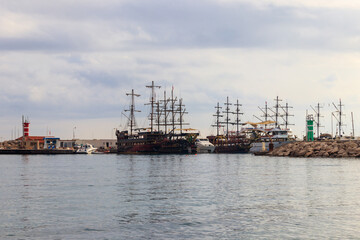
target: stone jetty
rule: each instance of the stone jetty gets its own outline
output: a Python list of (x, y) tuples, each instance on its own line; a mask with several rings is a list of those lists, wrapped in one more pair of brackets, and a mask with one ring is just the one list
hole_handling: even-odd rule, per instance
[(328, 157), (333, 158), (356, 157), (360, 157), (360, 140), (333, 140), (332, 141), (328, 141), (302, 142), (298, 141), (289, 143), (285, 145), (279, 147), (275, 149), (271, 152), (266, 155), (270, 156), (278, 156), (301, 157)]

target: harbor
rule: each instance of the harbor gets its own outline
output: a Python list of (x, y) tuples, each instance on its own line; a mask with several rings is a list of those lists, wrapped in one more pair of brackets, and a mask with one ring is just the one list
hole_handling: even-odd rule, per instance
[(226, 96), (226, 102), (222, 105), (217, 101), (211, 127), (215, 128), (216, 134), (200, 136), (200, 131), (191, 127), (185, 120), (186, 115), (189, 114), (185, 106), (185, 99), (176, 97), (173, 86), (169, 96), (164, 89), (162, 98), (158, 97), (161, 86), (156, 86), (153, 80), (146, 88), (150, 90), (150, 101), (144, 105), (149, 106), (150, 112), (147, 118), (149, 125), (139, 126), (136, 119), (136, 114), (140, 112), (136, 107), (136, 98), (141, 97), (133, 89), (125, 95), (130, 97), (130, 106), (121, 113), (127, 119), (123, 129), (114, 129), (115, 139), (75, 139), (75, 127), (72, 139), (63, 139), (53, 136), (30, 136), (30, 122), (28, 117), (22, 116), (22, 136), (12, 140), (0, 142), (0, 154), (89, 154), (93, 153), (140, 154), (183, 154), (212, 153), (249, 154), (275, 156), (300, 157), (330, 157), (334, 158), (351, 157), (360, 157), (359, 141), (355, 137), (353, 114), (351, 111), (352, 123), (352, 131), (350, 135), (343, 135), (344, 117), (344, 104), (339, 99), (339, 104), (332, 103), (336, 111), (330, 116), (336, 120), (336, 131), (334, 135), (332, 125), (330, 133), (320, 133), (322, 115), (320, 111), (321, 107), (319, 102), (315, 108), (310, 106), (314, 113), (306, 111), (305, 119), (306, 135), (300, 138), (293, 133), (290, 127), (295, 125), (290, 121), (294, 116), (289, 110), (293, 108), (288, 102), (281, 104), (282, 99), (277, 96), (274, 100), (274, 107), (269, 107), (267, 100), (264, 107), (258, 107), (261, 115), (253, 117), (260, 122), (251, 122), (243, 118), (242, 105), (237, 98), (234, 104)]
[(360, 30), (356, 23), (360, 17), (360, 1), (265, 0), (261, 1), (238, 0), (172, 1), (157, 0), (59, 1), (36, 0), (32, 1), (2, 1), (0, 15), (0, 240), (173, 240), (354, 239), (360, 239), (360, 98), (359, 94), (360, 58)]

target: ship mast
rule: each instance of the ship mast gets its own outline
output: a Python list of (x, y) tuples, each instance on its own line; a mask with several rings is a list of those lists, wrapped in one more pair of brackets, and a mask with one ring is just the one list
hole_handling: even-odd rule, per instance
[(238, 98), (236, 104), (234, 104), (236, 107), (234, 114), (236, 114), (236, 120), (233, 124), (237, 125), (236, 126), (236, 136), (240, 135), (239, 134), (239, 130), (240, 120), (239, 115), (240, 115), (244, 114), (240, 112), (240, 108), (239, 107), (243, 105), (241, 104), (239, 104)]
[[(265, 103), (265, 108), (258, 107), (258, 108), (263, 114), (263, 115), (259, 117), (263, 117), (265, 119), (260, 119), (260, 118), (254, 115), (254, 117), (258, 119), (258, 120), (262, 122), (263, 121), (268, 121), (269, 119), (270, 118), (274, 120), (272, 116), (269, 114), (269, 110), (273, 112), (268, 106), (268, 104), (266, 100)], [(264, 126), (265, 130), (267, 128), (267, 124), (265, 124)]]
[(161, 88), (160, 86), (156, 86), (154, 85), (154, 81), (152, 81), (152, 85), (148, 86), (145, 87), (150, 88), (151, 88), (151, 93), (150, 102), (151, 108), (150, 119), (151, 125), (150, 123), (151, 129), (151, 133), (153, 132), (153, 128), (154, 114), (154, 104), (156, 103), (155, 96), (155, 88)]
[(342, 119), (343, 112), (342, 111), (342, 107), (344, 106), (341, 101), (341, 98), (339, 101), (339, 109), (333, 102), (333, 104), (336, 109), (338, 113), (339, 118), (337, 119), (338, 121), (339, 137), (341, 137), (341, 127), (343, 126)]
[(134, 113), (136, 112), (140, 112), (140, 111), (135, 109), (135, 97), (139, 97), (141, 95), (134, 93), (134, 89), (133, 88), (131, 93), (126, 93), (127, 96), (131, 96), (131, 102), (130, 109), (124, 111), (126, 112), (130, 112), (130, 118), (128, 118), (129, 122), (130, 130), (130, 134), (131, 136), (133, 131), (133, 127), (135, 127), (136, 126), (135, 115)]
[(316, 107), (316, 110), (315, 108), (311, 106), (311, 107), (315, 113), (316, 119), (315, 124), (316, 122), (317, 132), (317, 136), (318, 140), (320, 136), (320, 127), (322, 127), (324, 126), (321, 126), (320, 121), (320, 117), (324, 117), (320, 114), (320, 108), (323, 108), (319, 105), (321, 104), (319, 102)]
[(167, 106), (169, 101), (166, 97), (166, 91), (164, 91), (164, 96), (163, 100), (159, 100), (164, 104), (162, 106), (163, 110), (162, 110), (164, 113), (164, 124), (162, 124), (164, 127), (164, 133), (167, 134), (167, 124), (168, 126), (167, 120), (169, 112)]
[(224, 123), (226, 123), (226, 136), (228, 139), (229, 131), (229, 124), (230, 122), (229, 113), (233, 113), (229, 111), (231, 110), (230, 109), (229, 106), (233, 104), (229, 103), (229, 97), (227, 97), (227, 102), (223, 104), (226, 106), (225, 111), (222, 112), (225, 113), (226, 113), (226, 118)]
[(178, 111), (179, 115), (179, 119), (180, 133), (182, 136), (183, 125), (185, 125), (187, 124), (183, 122), (183, 117), (186, 112), (187, 114), (185, 107), (184, 103), (183, 105), (182, 103), (183, 99), (181, 98), (179, 99), (179, 103), (178, 107), (179, 105)]
[(216, 124), (211, 126), (215, 126), (217, 130), (217, 136), (219, 136), (219, 130), (221, 126), (222, 126), (220, 121), (220, 117), (222, 117), (224, 116), (220, 114), (220, 109), (223, 108), (219, 106), (219, 102), (218, 102), (216, 107), (215, 105), (216, 113), (216, 114), (212, 116), (215, 116), (216, 118)]
[(172, 87), (171, 96), (170, 103), (171, 101), (171, 112), (172, 128), (173, 133), (175, 130), (175, 124), (176, 126), (175, 119), (176, 113), (175, 104), (177, 100), (177, 97), (174, 98), (174, 87)]
[(281, 107), (279, 103), (279, 102), (283, 100), (279, 99), (278, 95), (275, 100), (274, 98), (275, 102), (276, 101), (275, 107), (274, 105), (275, 109), (275, 126), (278, 127), (279, 127), (278, 118), (279, 116), (280, 118), (279, 108)]
[(295, 124), (290, 124), (289, 121), (289, 116), (295, 116), (291, 114), (289, 114), (289, 108), (294, 108), (290, 106), (289, 106), (287, 102), (285, 105), (285, 107), (279, 106), (283, 109), (285, 117), (284, 119), (284, 116), (281, 116), (284, 121), (284, 123), (280, 125), (285, 125), (285, 130), (287, 130), (289, 125), (293, 125)]
[(158, 130), (156, 131), (160, 132), (160, 120), (161, 116), (160, 105), (160, 101), (158, 100), (156, 104), (157, 118), (157, 124)]

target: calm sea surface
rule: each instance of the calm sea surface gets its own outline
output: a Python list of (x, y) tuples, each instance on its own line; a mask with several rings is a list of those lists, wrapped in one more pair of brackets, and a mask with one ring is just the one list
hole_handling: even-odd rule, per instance
[(45, 156), (38, 155), (18, 156), (0, 155), (0, 239), (295, 239), (347, 239), (360, 239), (360, 159), (317, 159), (256, 157), (251, 155), (221, 155), (199, 154), (195, 155), (137, 156), (115, 155), (67, 155)]

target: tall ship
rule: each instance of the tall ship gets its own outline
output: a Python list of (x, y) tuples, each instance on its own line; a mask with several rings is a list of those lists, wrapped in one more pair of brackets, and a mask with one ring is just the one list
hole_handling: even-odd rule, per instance
[(261, 118), (255, 116), (260, 122), (257, 123), (247, 122), (252, 127), (244, 128), (242, 132), (251, 133), (252, 144), (251, 145), (250, 152), (254, 153), (261, 152), (266, 152), (283, 145), (296, 140), (296, 136), (293, 135), (291, 130), (288, 126), (293, 125), (289, 121), (289, 117), (294, 116), (288, 112), (292, 107), (287, 104), (280, 104), (281, 100), (278, 96), (273, 100), (275, 100), (275, 104), (273, 108), (269, 107), (267, 102), (265, 102), (265, 108), (257, 107), (261, 110), (262, 114)]
[(129, 109), (125, 110), (129, 115), (125, 115), (128, 121), (129, 130), (116, 130), (117, 142), (117, 147), (118, 153), (125, 154), (183, 154), (196, 153), (196, 148), (195, 141), (199, 133), (188, 131), (182, 127), (189, 124), (184, 122), (183, 115), (187, 113), (182, 98), (179, 99), (174, 96), (174, 87), (172, 89), (170, 98), (166, 97), (166, 91), (164, 91), (164, 98), (161, 100), (156, 100), (155, 93), (155, 89), (161, 86), (155, 86), (153, 81), (151, 85), (146, 87), (151, 89), (151, 95), (149, 104), (151, 111), (149, 115), (150, 126), (147, 128), (136, 128), (135, 112), (140, 112), (135, 109), (135, 97), (139, 97), (140, 95), (133, 92), (125, 94), (131, 97), (131, 103)]
[[(215, 146), (214, 153), (248, 153), (251, 147), (251, 143), (249, 139), (246, 135), (241, 133), (240, 128), (241, 124), (240, 117), (243, 113), (240, 112), (240, 105), (238, 100), (234, 105), (236, 111), (232, 112), (229, 106), (233, 104), (229, 102), (228, 96), (225, 105), (225, 111), (221, 111), (222, 107), (217, 103), (215, 116), (216, 117), (215, 124), (211, 126), (216, 127), (216, 135), (212, 135), (207, 137), (211, 143)], [(228, 127), (232, 125), (236, 127), (236, 131), (230, 131)], [(230, 114), (235, 114), (235, 120), (231, 122)], [(220, 128), (227, 127), (223, 134), (220, 134)], [(225, 113), (225, 119), (223, 119), (224, 115), (221, 113)]]

